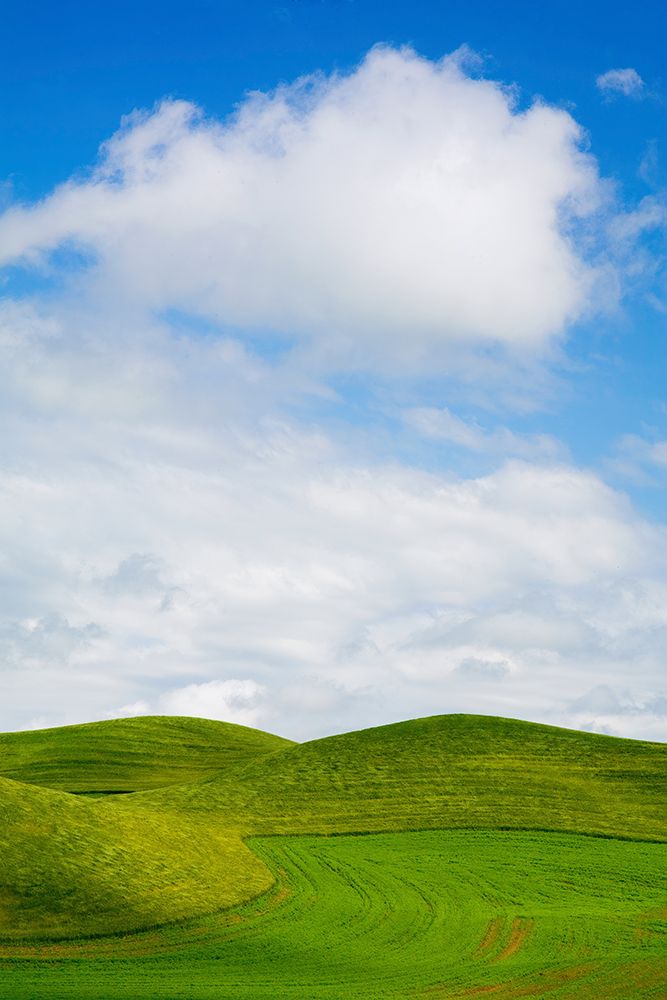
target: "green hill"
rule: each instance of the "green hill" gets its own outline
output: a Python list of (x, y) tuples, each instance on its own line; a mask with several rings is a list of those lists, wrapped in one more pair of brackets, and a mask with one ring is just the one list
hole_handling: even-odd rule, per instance
[(667, 747), (497, 718), (455, 715), (415, 720), (296, 745), (254, 730), (201, 720), (147, 718), (0, 736), (0, 782), (0, 998), (242, 998), (461, 998), (491, 994), (501, 1000), (523, 996), (631, 1000), (667, 995)]
[(74, 793), (119, 793), (189, 782), (243, 765), (255, 758), (291, 745), (288, 740), (252, 728), (202, 719), (171, 717), (137, 717), (48, 729), (0, 734), (0, 777)]
[(341, 833), (460, 827), (538, 829), (592, 833), (613, 836), (667, 840), (666, 780), (667, 746), (485, 716), (448, 715), (414, 720), (295, 745), (275, 755), (254, 760), (244, 770), (242, 782), (225, 773), (190, 787), (133, 797), (128, 808), (161, 807), (206, 812), (224, 812), (227, 823), (247, 833)]
[(195, 814), (180, 816), (177, 823), (159, 811), (104, 813), (98, 794), (117, 801), (127, 796), (110, 794), (198, 780), (210, 774), (231, 774), (261, 756), (292, 745), (289, 741), (251, 728), (206, 720), (171, 717), (139, 718), (0, 735), (0, 772), (14, 780), (0, 777), (0, 938), (72, 937), (82, 934), (99, 934), (170, 922), (237, 903), (267, 888), (273, 880), (263, 865), (224, 824), (210, 822)]
[(119, 811), (112, 816), (96, 807), (96, 801), (0, 778), (0, 940), (55, 939), (115, 933), (176, 921), (238, 903), (268, 888), (274, 882), (271, 874), (235, 833), (230, 834), (221, 823), (204, 822), (200, 817), (180, 816), (178, 822), (159, 812)]

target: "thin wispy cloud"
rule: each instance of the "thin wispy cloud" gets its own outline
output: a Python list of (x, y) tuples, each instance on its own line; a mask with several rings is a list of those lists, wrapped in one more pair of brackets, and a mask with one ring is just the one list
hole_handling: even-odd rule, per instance
[(596, 86), (606, 97), (623, 96), (637, 99), (646, 96), (646, 89), (644, 81), (634, 68), (627, 68), (611, 69), (599, 75), (596, 79)]
[(490, 431), (483, 427), (477, 421), (467, 421), (453, 413), (448, 408), (416, 407), (405, 412), (404, 419), (407, 424), (425, 437), (437, 441), (446, 442), (470, 451), (484, 453), (491, 453), (497, 456), (551, 459), (564, 457), (565, 451), (563, 444), (551, 436), (544, 434), (519, 434), (505, 427), (495, 427)]

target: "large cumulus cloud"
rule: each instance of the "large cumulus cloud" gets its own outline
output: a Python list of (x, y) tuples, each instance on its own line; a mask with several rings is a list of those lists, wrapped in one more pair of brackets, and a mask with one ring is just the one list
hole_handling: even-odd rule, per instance
[(135, 113), (102, 149), (100, 163), (90, 176), (65, 184), (38, 206), (10, 209), (1, 220), (2, 261), (32, 260), (64, 244), (82, 254), (97, 275), (100, 294), (141, 302), (159, 310), (177, 306), (240, 328), (306, 339), (339, 364), (406, 363), (427, 367), (444, 345), (487, 344), (538, 351), (591, 306), (597, 276), (576, 237), (577, 224), (594, 210), (602, 195), (594, 160), (582, 150), (582, 130), (567, 112), (539, 102), (520, 110), (513, 89), (468, 75), (464, 52), (433, 63), (408, 50), (376, 48), (352, 74), (309, 77), (270, 93), (247, 96), (231, 121), (213, 122), (188, 103), (168, 100), (150, 113)]

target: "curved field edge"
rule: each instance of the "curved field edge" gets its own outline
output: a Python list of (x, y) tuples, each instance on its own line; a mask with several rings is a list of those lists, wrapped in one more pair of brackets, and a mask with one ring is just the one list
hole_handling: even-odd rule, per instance
[(254, 838), (250, 845), (272, 871), (277, 882), (265, 895), (235, 910), (175, 927), (114, 939), (25, 948), (22, 958), (0, 958), (0, 997), (177, 997), (259, 1000), (271, 998), (377, 998), (420, 997), (441, 1000), (487, 995), (504, 1000), (520, 996), (632, 1000), (663, 997), (667, 980), (667, 846), (598, 839), (563, 834), (449, 830), (363, 836)]
[(271, 876), (261, 859), (243, 845), (244, 838), (265, 834), (339, 834), (451, 828), (547, 829), (647, 840), (664, 840), (667, 833), (664, 785), (665, 747), (488, 717), (444, 716), (398, 724), (280, 749), (217, 772), (214, 777), (156, 790), (92, 800), (0, 778), (0, 937), (15, 939), (77, 937), (137, 930), (212, 913), (255, 896), (271, 885)]

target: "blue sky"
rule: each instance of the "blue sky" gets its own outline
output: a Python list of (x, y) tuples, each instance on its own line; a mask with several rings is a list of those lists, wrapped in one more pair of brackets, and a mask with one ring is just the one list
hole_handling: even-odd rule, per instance
[(2, 726), (16, 728), (151, 711), (209, 714), (264, 725), (297, 738), (434, 711), (482, 711), (639, 736), (667, 734), (664, 682), (667, 431), (666, 357), (667, 81), (664, 77), (665, 5), (548, 4), (304, 2), (295, 3), (7, 4), (0, 44), (0, 246), (4, 517)]
[[(137, 4), (120, 0), (112, 8), (69, 1), (55, 6), (44, 3), (5, 4), (1, 45), (2, 113), (2, 177), (12, 176), (22, 196), (37, 197), (93, 160), (100, 143), (112, 133), (128, 108), (148, 107), (165, 95), (196, 101), (212, 114), (224, 117), (248, 90), (266, 90), (305, 73), (344, 69), (356, 64), (375, 43), (410, 44), (425, 56), (435, 59), (465, 43), (489, 58), (489, 74), (518, 84), (527, 99), (538, 93), (557, 105), (576, 106), (578, 120), (588, 129), (606, 171), (627, 186), (629, 195), (642, 193), (636, 169), (650, 141), (660, 142), (664, 135), (664, 41), (667, 13), (660, 2), (637, 3), (632, 10), (604, 3), (560, 2), (542, 6), (520, 1), (505, 7), (493, 2), (436, 4), (417, 1), (408, 5), (361, 2), (232, 3), (212, 2)], [(595, 76), (614, 66), (635, 66), (659, 100), (637, 103), (601, 102), (594, 86)]]

